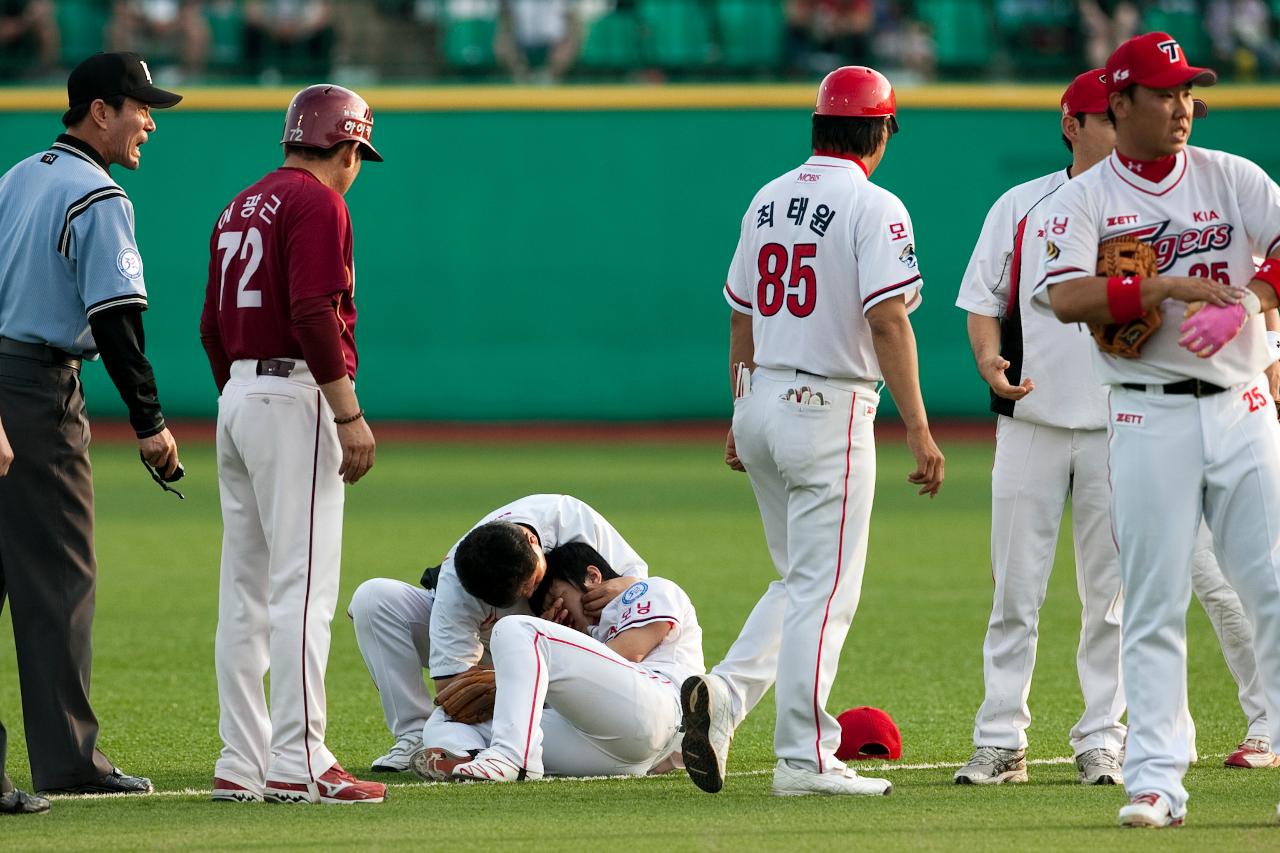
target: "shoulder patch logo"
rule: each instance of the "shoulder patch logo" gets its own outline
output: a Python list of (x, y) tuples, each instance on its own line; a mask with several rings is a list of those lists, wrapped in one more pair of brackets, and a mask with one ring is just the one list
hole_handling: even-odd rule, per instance
[(131, 247), (126, 247), (117, 255), (117, 266), (120, 273), (130, 280), (138, 280), (142, 275), (142, 262), (137, 250)]
[(47, 165), (55, 162), (58, 158), (58, 154), (51, 152), (46, 152), (40, 157), (40, 162)]
[(633, 603), (647, 593), (649, 588), (646, 582), (641, 581), (634, 584), (625, 591), (622, 596), (622, 604), (628, 605)]
[(900, 262), (910, 269), (916, 269), (918, 265), (918, 261), (915, 253), (914, 244), (908, 243), (901, 252), (899, 258)]

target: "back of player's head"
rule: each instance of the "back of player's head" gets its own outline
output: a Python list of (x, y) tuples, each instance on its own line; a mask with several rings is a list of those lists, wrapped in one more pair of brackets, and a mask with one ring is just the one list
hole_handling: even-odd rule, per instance
[(851, 117), (819, 114), (815, 113), (812, 118), (812, 148), (816, 151), (827, 151), (865, 158), (875, 153), (896, 130), (896, 121), (893, 116), (873, 117)]
[(545, 610), (546, 600), (551, 584), (558, 580), (568, 583), (580, 591), (586, 591), (586, 583), (589, 566), (595, 566), (600, 573), (602, 580), (609, 580), (619, 577), (604, 557), (589, 544), (578, 542), (570, 542), (556, 548), (546, 554), (547, 570), (542, 581), (530, 598), (530, 604), (536, 614)]
[(454, 568), (463, 587), (469, 594), (495, 607), (506, 608), (515, 604), (519, 598), (521, 589), (538, 570), (539, 563), (537, 554), (529, 541), (525, 528), (511, 522), (495, 521), (478, 526), (465, 536), (456, 549), (454, 555)]

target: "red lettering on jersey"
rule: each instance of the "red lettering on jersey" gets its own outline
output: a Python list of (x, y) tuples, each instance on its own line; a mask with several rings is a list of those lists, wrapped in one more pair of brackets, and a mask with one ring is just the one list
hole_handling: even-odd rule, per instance
[(1053, 217), (1051, 224), (1051, 230), (1054, 235), (1061, 236), (1065, 235), (1069, 222), (1069, 217)]
[(889, 230), (891, 241), (895, 241), (907, 238), (907, 229), (904, 223), (898, 222), (900, 223), (891, 223), (889, 226)]
[(1207, 222), (1216, 221), (1221, 218), (1217, 212), (1211, 209), (1207, 211), (1195, 211), (1193, 214), (1193, 221), (1198, 222)]
[(1129, 236), (1149, 243), (1156, 253), (1159, 272), (1166, 272), (1180, 259), (1188, 256), (1227, 248), (1232, 242), (1233, 228), (1231, 224), (1223, 222), (1203, 228), (1193, 228), (1174, 234), (1164, 234), (1170, 222), (1166, 220), (1143, 226), (1118, 234), (1108, 234), (1104, 237)]
[(651, 602), (642, 602), (636, 605), (636, 611), (637, 615), (642, 616), (647, 615), (651, 609)]
[(1045, 228), (1041, 227), (1037, 229), (1037, 237), (1041, 239), (1046, 238), (1046, 232)]
[(797, 180), (800, 182), (807, 182), (814, 183), (819, 181), (821, 176), (819, 174), (811, 173), (800, 173)]
[(1134, 214), (1123, 215), (1110, 217), (1107, 218), (1107, 227), (1112, 227), (1129, 224), (1136, 224), (1138, 220), (1138, 216)]
[(1128, 413), (1121, 412), (1116, 414), (1115, 423), (1138, 425), (1142, 424), (1144, 417), (1142, 414)]

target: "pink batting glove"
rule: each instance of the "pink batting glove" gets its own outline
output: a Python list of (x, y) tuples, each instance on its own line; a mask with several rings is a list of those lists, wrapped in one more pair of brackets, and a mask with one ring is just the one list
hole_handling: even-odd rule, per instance
[(1208, 305), (1194, 314), (1180, 325), (1179, 330), (1183, 335), (1178, 342), (1182, 347), (1202, 358), (1207, 358), (1217, 353), (1239, 333), (1246, 319), (1245, 308), (1239, 303), (1222, 307), (1214, 305)]

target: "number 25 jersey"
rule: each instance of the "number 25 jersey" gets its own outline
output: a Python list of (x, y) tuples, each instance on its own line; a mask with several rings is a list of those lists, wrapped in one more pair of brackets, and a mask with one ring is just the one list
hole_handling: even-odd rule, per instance
[(202, 327), (214, 321), (224, 349), (230, 359), (302, 358), (303, 352), (293, 330), (293, 306), (304, 300), (329, 296), (340, 322), (341, 342), (348, 375), (354, 379), (356, 371), (353, 236), (349, 213), (343, 197), (304, 169), (280, 167), (239, 193), (221, 214), (211, 236), (208, 281)]
[(865, 313), (879, 302), (902, 295), (910, 312), (919, 306), (921, 281), (910, 218), (898, 197), (869, 181), (863, 164), (856, 159), (816, 154), (799, 167), (769, 182), (756, 194), (742, 221), (740, 237), (725, 285), (725, 296), (733, 310), (751, 315), (756, 365), (767, 368), (790, 369), (836, 378), (878, 381), (882, 378)]

